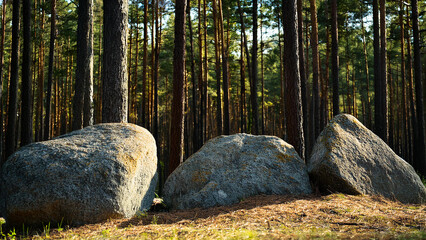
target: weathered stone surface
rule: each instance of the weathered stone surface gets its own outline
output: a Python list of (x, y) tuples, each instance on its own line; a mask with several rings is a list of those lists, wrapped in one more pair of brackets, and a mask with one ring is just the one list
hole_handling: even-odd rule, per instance
[(420, 203), (426, 201), (426, 190), (419, 177), (415, 172), (411, 165), (395, 154), (389, 146), (376, 135), (365, 127), (353, 116), (346, 114), (341, 114), (332, 119), (320, 135), (313, 150), (308, 166), (308, 170), (310, 175), (319, 185), (323, 191), (334, 191), (351, 194), (361, 194), (382, 195), (388, 198), (396, 199), (404, 203)]
[(201, 150), (193, 155), (176, 169), (168, 178), (164, 187), (164, 200), (167, 206), (178, 209), (185, 209), (199, 207), (205, 208), (220, 205), (227, 205), (235, 203), (247, 197), (260, 194), (308, 194), (312, 192), (305, 164), (291, 145), (276, 137), (268, 136), (256, 136), (245, 134), (237, 134), (229, 136), (221, 136), (211, 140), (204, 145)]
[(156, 181), (157, 160), (155, 140), (147, 130), (132, 124), (100, 124), (75, 131), (52, 140), (31, 144), (22, 148), (12, 155), (3, 166), (2, 179), (5, 188), (6, 216), (8, 223), (17, 225), (61, 222), (72, 224), (81, 224), (99, 222), (110, 218), (127, 217), (133, 216), (141, 207), (146, 209), (150, 207), (152, 203)]

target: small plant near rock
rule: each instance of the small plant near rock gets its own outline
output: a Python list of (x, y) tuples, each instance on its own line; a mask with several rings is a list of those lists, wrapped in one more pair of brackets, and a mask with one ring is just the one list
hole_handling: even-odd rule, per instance
[(152, 224), (156, 225), (158, 222), (158, 218), (155, 214), (152, 219), (151, 224)]
[(104, 231), (103, 229), (101, 233), (104, 238), (106, 238), (110, 236), (110, 230), (108, 229), (104, 229)]
[(46, 238), (49, 238), (50, 232), (50, 221), (47, 225), (43, 226), (43, 232)]
[(58, 226), (57, 231), (59, 232), (63, 231), (62, 225), (63, 221), (63, 217), (60, 223), (58, 223)]
[(2, 237), (6, 237), (5, 236), (2, 231), (2, 225), (6, 223), (5, 219), (4, 218), (0, 218), (0, 234)]
[(16, 232), (14, 227), (12, 230), (11, 229), (7, 235), (7, 238), (13, 240), (16, 238)]
[(148, 215), (146, 211), (138, 211), (135, 215), (138, 219), (142, 219), (147, 217)]

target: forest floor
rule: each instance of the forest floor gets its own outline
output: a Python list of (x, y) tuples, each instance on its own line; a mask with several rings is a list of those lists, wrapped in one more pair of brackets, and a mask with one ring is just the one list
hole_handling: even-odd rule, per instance
[(97, 224), (91, 224), (78, 227), (45, 228), (36, 232), (15, 237), (22, 238), (43, 239), (47, 238), (54, 239), (252, 239), (309, 239), (313, 238), (328, 239), (344, 238), (345, 239), (426, 239), (426, 204), (421, 205), (403, 204), (376, 196), (353, 196), (341, 194), (333, 194), (325, 196), (316, 195), (300, 196), (267, 196), (263, 195), (247, 198), (237, 204), (206, 209), (201, 209), (140, 213), (130, 219), (116, 219)]

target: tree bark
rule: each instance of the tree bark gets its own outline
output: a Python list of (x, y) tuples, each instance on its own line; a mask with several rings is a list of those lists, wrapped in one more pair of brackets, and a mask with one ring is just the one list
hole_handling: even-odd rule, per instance
[(20, 0), (13, 0), (12, 21), (12, 36), (11, 69), (10, 75), (9, 94), (8, 122), (6, 131), (5, 148), (5, 155), (6, 159), (15, 151), (16, 147), (16, 143), (17, 113), (18, 81), (19, 67), (19, 35), (20, 13)]
[(311, 39), (312, 55), (313, 84), (313, 121), (312, 125), (313, 129), (312, 131), (313, 135), (313, 143), (315, 140), (319, 134), (320, 130), (320, 97), (319, 88), (320, 90), (319, 81), (319, 64), (318, 41), (318, 32), (317, 13), (316, 0), (310, 0), (310, 7), (312, 27)]
[(407, 113), (407, 106), (406, 102), (407, 98), (406, 90), (407, 82), (406, 84), (405, 65), (405, 36), (403, 16), (404, 12), (404, 4), (403, 0), (400, 0), (399, 22), (400, 26), (400, 42), (401, 64), (401, 73), (402, 95), (401, 103), (402, 109), (402, 129), (401, 134), (403, 146), (402, 147), (402, 157), (408, 160), (408, 153), (407, 155), (408, 147), (408, 131), (409, 131), (407, 123), (408, 122)]
[(21, 126), (21, 146), (27, 145), (32, 142), (32, 125), (33, 121), (32, 116), (32, 85), (31, 62), (32, 50), (31, 46), (32, 42), (31, 33), (31, 0), (23, 0), (23, 51), (22, 74), (22, 85), (21, 96), (22, 100), (21, 113), (22, 117)]
[(56, 33), (56, 0), (52, 0), (51, 3), (51, 29), (50, 33), (49, 56), (48, 77), (47, 84), (46, 107), (46, 111), (44, 125), (44, 140), (46, 140), (50, 139), (51, 135), (51, 104), (52, 92), (53, 72), (55, 43)]
[(221, 88), (221, 85), (220, 78), (221, 80), (220, 61), (220, 39), (221, 41), (220, 35), (221, 27), (218, 15), (218, 11), (217, 0), (213, 0), (213, 23), (214, 31), (215, 53), (215, 64), (216, 82), (217, 90), (216, 88), (217, 101), (216, 118), (217, 130), (217, 134), (220, 135), (222, 134), (222, 128), (223, 124), (222, 111)]
[(284, 33), (284, 59), (286, 87), (285, 86), (286, 94), (286, 110), (287, 124), (288, 142), (294, 147), (301, 157), (301, 158), (305, 160), (304, 151), (303, 121), (300, 82), (300, 77), (298, 49), (297, 15), (296, 0), (283, 0), (282, 4), (284, 17), (283, 21)]
[(414, 77), (415, 85), (416, 101), (417, 123), (416, 139), (414, 142), (414, 161), (415, 159), (414, 165), (415, 169), (419, 171), (421, 175), (426, 176), (426, 151), (424, 127), (424, 115), (423, 94), (422, 69), (420, 42), (419, 25), (418, 20), (419, 16), (418, 11), (418, 0), (411, 0), (412, 14), (413, 36), (414, 67)]
[(376, 133), (380, 136), (381, 128), (381, 121), (382, 121), (380, 112), (382, 107), (381, 104), (381, 94), (380, 87), (381, 89), (380, 78), (380, 40), (379, 13), (378, 0), (373, 0), (373, 31), (374, 45), (373, 43), (374, 51), (374, 81), (375, 103), (375, 129)]
[(147, 127), (147, 116), (146, 116), (148, 111), (147, 108), (147, 101), (147, 89), (147, 77), (148, 71), (147, 67), (148, 59), (148, 51), (147, 47), (148, 43), (148, 0), (144, 0), (144, 33), (143, 48), (142, 79), (142, 90), (141, 113), (142, 125), (143, 127)]
[(228, 46), (225, 42), (224, 34), (223, 11), (223, 5), (222, 7), (223, 1), (219, 0), (219, 13), (220, 31), (220, 35), (222, 46), (221, 50), (222, 56), (222, 66), (223, 86), (223, 90), (224, 94), (223, 99), (224, 104), (223, 109), (223, 134), (228, 135), (230, 134), (230, 126), (229, 93), (229, 78), (228, 71), (229, 73), (228, 60)]
[(298, 33), (299, 55), (299, 64), (301, 84), (302, 103), (303, 117), (303, 129), (305, 144), (305, 156), (308, 156), (308, 152), (310, 148), (308, 138), (308, 118), (307, 120), (308, 115), (307, 94), (307, 82), (305, 64), (305, 56), (304, 52), (303, 33), (303, 0), (297, 0), (298, 23)]
[(89, 125), (93, 124), (93, 108), (91, 107), (93, 103), (93, 26), (93, 0), (80, 0), (78, 10), (77, 44), (77, 60), (74, 98), (73, 101), (73, 120), (72, 129), (77, 130)]
[(257, 94), (258, 72), (257, 60), (258, 48), (258, 36), (257, 32), (258, 28), (258, 1), (254, 0), (253, 3), (253, 38), (252, 55), (251, 74), (252, 76), (250, 88), (251, 96), (251, 103), (252, 111), (253, 125), (252, 134), (259, 134), (259, 120), (258, 101)]
[(339, 114), (340, 113), (339, 104), (339, 67), (338, 46), (338, 34), (337, 13), (337, 0), (332, 0), (332, 34), (332, 74), (333, 96), (333, 115), (335, 116)]
[(113, 122), (127, 122), (128, 100), (127, 61), (127, 39), (128, 17), (128, 1), (120, 0), (104, 0), (104, 64), (103, 71), (102, 116), (102, 120), (104, 123)]
[(381, 46), (380, 55), (380, 103), (381, 106), (379, 115), (381, 115), (380, 120), (381, 120), (378, 124), (380, 130), (378, 135), (386, 142), (388, 143), (389, 137), (389, 131), (388, 108), (388, 103), (387, 98), (388, 92), (387, 87), (388, 89), (387, 78), (387, 66), (386, 61), (387, 57), (386, 38), (386, 11), (385, 0), (380, 0), (380, 48)]
[(3, 97), (2, 93), (3, 87), (3, 77), (4, 57), (4, 52), (5, 32), (6, 12), (6, 0), (3, 0), (2, 5), (2, 16), (1, 29), (0, 50), (0, 128), (0, 168), (2, 164), (3, 154), (3, 135), (4, 137), (3, 128), (3, 120), (4, 122), (3, 115)]
[[(192, 107), (191, 112), (192, 110), (193, 124), (193, 133), (192, 138), (193, 152), (197, 151), (198, 149), (198, 134), (197, 129), (198, 131), (197, 106), (197, 91), (196, 80), (197, 78), (195, 72), (195, 60), (194, 56), (193, 31), (191, 19), (191, 11), (190, 2), (188, 2), (186, 12), (188, 20), (189, 35), (190, 49), (190, 68), (191, 72), (192, 92)], [(198, 0), (198, 4), (199, 22), (198, 26), (199, 28), (199, 33), (200, 33), (201, 20), (200, 11), (201, 13), (200, 7), (201, 3), (200, 5), (201, 0)], [(200, 49), (202, 49), (201, 43), (200, 45)], [(200, 34), (199, 34), (199, 38), (201, 38)], [(202, 62), (200, 65), (202, 66)]]
[(171, 123), (170, 149), (169, 172), (170, 175), (179, 165), (183, 161), (184, 127), (184, 116), (185, 94), (184, 90), (185, 76), (185, 16), (185, 12), (187, 1), (183, 0), (181, 1), (176, 1), (175, 6), (175, 33), (173, 63), (173, 93)]
[(371, 126), (372, 119), (371, 115), (371, 111), (370, 92), (370, 79), (369, 75), (368, 58), (366, 43), (367, 44), (365, 37), (365, 31), (364, 22), (362, 18), (361, 19), (362, 37), (363, 44), (364, 62), (365, 66), (366, 86), (366, 91), (367, 97), (365, 101), (366, 102), (367, 114), (367, 118), (366, 125), (369, 129)]

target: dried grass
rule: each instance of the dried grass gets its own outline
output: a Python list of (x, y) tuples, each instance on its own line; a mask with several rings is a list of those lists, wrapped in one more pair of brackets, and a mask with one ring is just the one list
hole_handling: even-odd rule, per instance
[[(55, 239), (98, 239), (102, 238), (115, 239), (127, 238), (134, 239), (167, 239), (171, 238), (182, 239), (233, 239), (250, 238), (273, 239), (314, 238), (323, 238), (327, 239), (342, 238), (362, 239), (369, 238), (389, 239), (403, 238), (426, 239), (426, 205), (406, 205), (377, 196), (353, 196), (341, 194), (333, 194), (326, 196), (311, 195), (305, 196), (257, 196), (246, 199), (235, 205), (217, 207), (206, 209), (198, 209), (163, 212), (152, 212), (129, 219), (118, 219), (96, 224), (92, 224), (61, 231), (53, 230), (48, 237)], [(44, 234), (29, 236), (33, 238), (44, 237)]]

